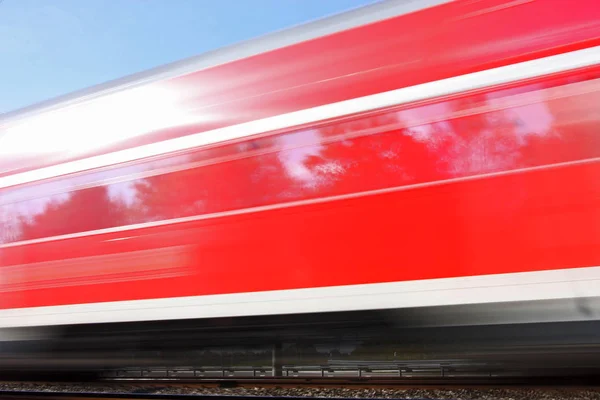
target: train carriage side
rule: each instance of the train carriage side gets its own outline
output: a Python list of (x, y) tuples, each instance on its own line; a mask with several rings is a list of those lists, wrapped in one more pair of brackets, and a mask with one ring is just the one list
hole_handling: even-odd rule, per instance
[[(5, 118), (0, 124), (0, 320), (2, 344), (47, 335), (54, 349), (101, 351), (179, 337), (188, 329), (208, 343), (250, 341), (264, 344), (273, 340), (267, 331), (290, 340), (329, 335), (329, 324), (371, 334), (370, 319), (407, 327), (478, 326), (565, 322), (590, 323), (598, 319), (600, 291), (600, 113), (600, 10), (593, 1), (460, 1), (423, 3), (422, 9), (414, 9), (415, 2), (390, 1), (347, 16), (362, 21), (357, 25), (222, 63), (194, 62), (125, 84)], [(331, 19), (310, 25), (317, 32), (332, 25)], [(253, 45), (251, 41), (238, 47), (240, 54)]]

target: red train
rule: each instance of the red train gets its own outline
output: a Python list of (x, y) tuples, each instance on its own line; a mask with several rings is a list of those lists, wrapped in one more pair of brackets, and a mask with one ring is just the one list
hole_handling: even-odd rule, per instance
[[(600, 314), (600, 8), (595, 0), (431, 0), (411, 1), (391, 0), (284, 31), (6, 115), (0, 122), (0, 341), (13, 358), (35, 336), (55, 352), (46, 362), (59, 359), (60, 349), (107, 349), (118, 343), (138, 349), (144, 343), (175, 343), (181, 332), (191, 328), (207, 342), (277, 342), (292, 325), (295, 339), (309, 332), (325, 332), (333, 321), (366, 325), (371, 315), (383, 315), (401, 326), (469, 326), (596, 321)], [(144, 339), (126, 340), (127, 332), (143, 332)]]

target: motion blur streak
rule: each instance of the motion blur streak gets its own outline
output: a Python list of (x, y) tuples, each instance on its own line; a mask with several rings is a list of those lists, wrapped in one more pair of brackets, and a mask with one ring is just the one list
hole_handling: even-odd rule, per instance
[(25, 356), (49, 368), (57, 364), (74, 367), (71, 357), (93, 368), (140, 362), (140, 353), (161, 364), (168, 353), (231, 343), (259, 345), (330, 342), (387, 343), (372, 351), (391, 352), (390, 340), (427, 341), (452, 347), (459, 342), (481, 350), (503, 341), (518, 348), (585, 346), (588, 357), (597, 354), (600, 310), (600, 12), (595, 0), (545, 1), (460, 0), (448, 2), (387, 2), (281, 33), (281, 47), (273, 36), (149, 73), (8, 116), (0, 124), (0, 368), (12, 368)]
[(185, 267), (187, 262), (185, 246), (171, 247), (132, 252), (78, 258), (20, 265), (14, 265), (3, 269), (2, 280), (0, 287), (0, 292), (52, 288), (67, 286), (85, 285), (144, 279), (155, 279), (185, 275)]

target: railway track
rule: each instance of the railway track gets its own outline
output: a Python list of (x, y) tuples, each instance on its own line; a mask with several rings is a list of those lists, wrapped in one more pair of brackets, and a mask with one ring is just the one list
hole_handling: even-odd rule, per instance
[(187, 399), (220, 400), (240, 400), (244, 399), (259, 400), (263, 399), (276, 400), (301, 400), (309, 398), (315, 400), (338, 399), (438, 399), (491, 400), (526, 400), (555, 400), (572, 399), (593, 400), (600, 399), (600, 389), (583, 387), (538, 387), (534, 386), (488, 387), (466, 387), (462, 386), (382, 388), (368, 387), (360, 388), (307, 386), (302, 385), (291, 388), (281, 387), (263, 387), (227, 389), (181, 385), (166, 386), (157, 384), (142, 386), (137, 385), (117, 387), (113, 386), (95, 387), (87, 385), (64, 387), (53, 387), (49, 384), (17, 388), (7, 388), (6, 384), (0, 384), (0, 399), (7, 399), (103, 399)]
[(115, 371), (86, 371), (81, 373), (68, 371), (56, 371), (35, 373), (27, 372), (0, 372), (0, 382), (13, 383), (68, 383), (87, 382), (99, 384), (136, 384), (143, 385), (157, 383), (167, 385), (189, 384), (194, 385), (209, 385), (227, 388), (242, 386), (272, 385), (281, 386), (313, 385), (328, 386), (369, 386), (384, 387), (436, 385), (496, 385), (500, 386), (534, 384), (539, 386), (548, 385), (588, 385), (600, 382), (598, 370), (584, 367), (576, 371), (572, 368), (564, 369), (546, 369), (524, 368), (520, 370), (482, 370), (472, 369), (467, 371), (454, 368), (437, 368), (413, 370), (408, 373), (381, 364), (377, 367), (370, 367), (362, 370), (358, 367), (340, 369), (329, 367), (302, 367), (301, 373), (276, 375), (269, 368), (249, 367), (217, 369), (195, 368), (160, 368), (156, 369), (140, 368)]
[(272, 366), (258, 367), (177, 367), (130, 368), (110, 371), (100, 371), (92, 378), (88, 375), (71, 374), (55, 371), (53, 375), (12, 374), (0, 375), (0, 399), (10, 398), (178, 398), (182, 395), (213, 399), (270, 398), (368, 398), (493, 399), (547, 399), (600, 399), (600, 390), (598, 376), (595, 370), (580, 369), (578, 374), (566, 374), (559, 369), (536, 374), (536, 370), (523, 365), (520, 371), (503, 368), (501, 364), (464, 362), (466, 360), (422, 361), (413, 360), (408, 362), (369, 362), (349, 363), (332, 361), (326, 365), (310, 366), (281, 366), (280, 371), (275, 371)]
[(180, 379), (162, 380), (147, 379), (133, 380), (102, 380), (86, 382), (20, 381), (0, 381), (0, 399), (13, 398), (47, 398), (78, 398), (127, 399), (162, 398), (166, 399), (195, 398), (227, 400), (232, 399), (238, 400), (246, 398), (257, 399), (348, 399), (382, 399), (386, 398), (401, 399), (415, 398), (428, 399), (519, 399), (600, 399), (600, 387), (597, 377), (565, 377), (561, 379), (545, 377), (535, 378), (510, 378), (498, 379), (480, 378), (460, 379), (443, 378), (426, 378), (405, 380), (389, 379), (314, 379), (294, 378), (217, 379), (185, 380)]

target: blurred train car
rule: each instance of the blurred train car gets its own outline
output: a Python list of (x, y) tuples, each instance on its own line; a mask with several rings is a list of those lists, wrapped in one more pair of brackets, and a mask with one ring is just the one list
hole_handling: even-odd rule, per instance
[(595, 0), (390, 0), (287, 30), (11, 113), (0, 119), (0, 364), (4, 366), (85, 367), (118, 365), (127, 355), (216, 344), (271, 344), (284, 341), (339, 340), (347, 335), (400, 337), (411, 330), (413, 339), (470, 343), (478, 338), (517, 344), (597, 344), (600, 290), (600, 8)]

